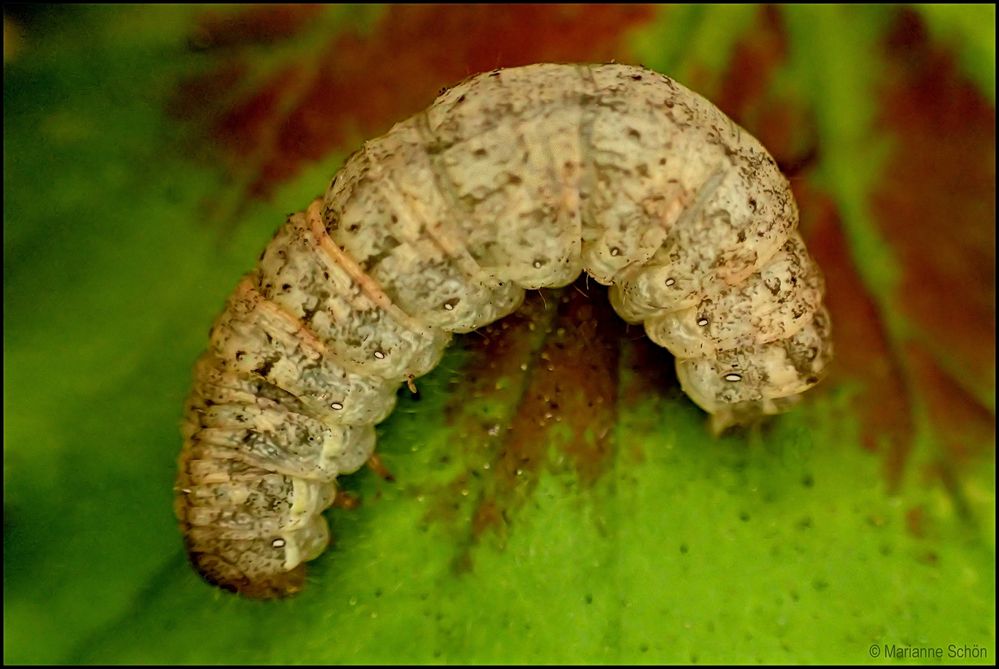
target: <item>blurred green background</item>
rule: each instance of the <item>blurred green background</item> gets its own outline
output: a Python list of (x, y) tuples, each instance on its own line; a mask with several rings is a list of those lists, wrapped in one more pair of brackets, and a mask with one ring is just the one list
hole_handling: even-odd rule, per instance
[[(13, 663), (675, 662), (897, 662), (892, 649), (942, 649), (944, 661), (995, 663), (995, 6), (426, 6), (4, 7), (4, 660)], [(294, 600), (265, 603), (241, 600), (204, 585), (186, 564), (170, 508), (181, 413), (193, 363), (226, 296), (288, 213), (306, 206), (355, 147), (430, 103), (438, 90), (480, 70), (545, 61), (598, 62), (612, 59), (653, 67), (705, 95), (764, 143), (792, 179), (807, 243), (826, 274), (837, 348), (834, 372), (802, 407), (761, 430), (711, 439), (701, 412), (680, 393), (669, 357), (612, 317), (603, 290), (585, 283), (530, 298), (522, 314), (461, 340), (380, 428), (379, 450), (396, 482), (363, 471), (342, 481), (361, 506), (328, 511), (337, 545), (312, 564), (308, 589)]]

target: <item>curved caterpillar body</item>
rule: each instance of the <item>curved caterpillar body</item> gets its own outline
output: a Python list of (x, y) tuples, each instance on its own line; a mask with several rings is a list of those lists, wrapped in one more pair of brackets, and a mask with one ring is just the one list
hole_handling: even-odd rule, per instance
[(471, 331), (515, 311), (527, 289), (564, 286), (584, 271), (610, 288), (613, 308), (629, 322), (642, 322), (651, 340), (675, 353), (681, 386), (720, 426), (782, 411), (818, 380), (831, 356), (830, 322), (822, 303), (823, 281), (797, 232), (797, 209), (787, 181), (763, 146), (707, 101), (663, 75), (630, 65), (537, 65), (479, 74), (446, 91), (426, 110), (396, 125), (384, 136), (366, 143), (334, 177), (325, 197), (289, 219), (265, 249), (255, 270), (243, 279), (212, 329), (209, 351), (199, 360), (187, 408), (175, 506), (192, 563), (208, 581), (252, 597), (275, 597), (295, 592), (303, 586), (305, 562), (321, 554), (330, 537), (321, 513), (335, 499), (335, 476), (357, 470), (374, 452), (374, 425), (391, 413), (399, 384), (434, 368), (453, 333)]

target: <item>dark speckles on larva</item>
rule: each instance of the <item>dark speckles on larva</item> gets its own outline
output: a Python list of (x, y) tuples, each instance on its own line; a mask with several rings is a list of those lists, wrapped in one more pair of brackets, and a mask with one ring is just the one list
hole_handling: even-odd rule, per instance
[(652, 340), (676, 353), (677, 376), (688, 395), (711, 415), (716, 427), (784, 410), (821, 377), (831, 357), (829, 319), (821, 303), (821, 277), (799, 240), (792, 193), (766, 150), (701, 97), (668, 78), (628, 65), (539, 65), (474, 76), (445, 90), (430, 108), (364, 144), (332, 179), (325, 197), (287, 219), (234, 293), (209, 333), (209, 349), (196, 365), (194, 387), (188, 400), (175, 507), (191, 562), (207, 581), (250, 597), (282, 597), (304, 588), (306, 562), (320, 556), (330, 539), (323, 512), (334, 500), (337, 476), (353, 472), (373, 454), (376, 425), (392, 412), (398, 386), (434, 369), (452, 333), (475, 330), (515, 310), (527, 289), (567, 285), (582, 271), (611, 288), (612, 305), (629, 322), (643, 323)]

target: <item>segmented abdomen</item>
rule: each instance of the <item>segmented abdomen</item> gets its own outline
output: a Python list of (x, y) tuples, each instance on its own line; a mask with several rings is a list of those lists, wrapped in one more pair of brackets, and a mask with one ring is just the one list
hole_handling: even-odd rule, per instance
[(643, 322), (650, 339), (674, 352), (683, 389), (721, 425), (783, 410), (818, 380), (831, 355), (829, 320), (822, 304), (823, 280), (796, 230), (797, 210), (787, 182), (766, 150), (710, 103), (661, 74), (627, 65), (541, 65), (478, 74), (445, 92), (425, 111), (399, 124), (355, 153), (333, 180), (328, 193), (277, 231), (254, 272), (243, 279), (212, 331), (210, 349), (198, 363), (188, 407), (175, 506), (193, 563), (209, 581), (254, 597), (282, 596), (302, 588), (305, 562), (319, 555), (329, 540), (322, 512), (334, 499), (336, 475), (354, 472), (374, 451), (374, 425), (391, 413), (399, 383), (432, 370), (453, 333), (473, 330), (515, 311), (527, 289), (568, 285), (583, 271), (610, 287), (613, 306), (629, 322)]

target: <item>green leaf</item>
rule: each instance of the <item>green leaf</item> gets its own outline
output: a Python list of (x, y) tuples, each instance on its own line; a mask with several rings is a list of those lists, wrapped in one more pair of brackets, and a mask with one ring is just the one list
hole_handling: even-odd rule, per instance
[[(989, 663), (995, 656), (994, 409), (961, 391), (982, 386), (967, 360), (995, 360), (992, 342), (961, 349), (948, 322), (925, 320), (897, 294), (918, 264), (873, 198), (884, 187), (901, 126), (881, 122), (882, 83), (901, 75), (888, 40), (896, 10), (622, 8), (394, 6), (376, 9), (106, 7), (19, 9), (4, 18), (21, 37), (4, 71), (4, 519), (5, 661), (12, 663), (869, 662), (872, 650), (941, 648), (945, 658)], [(759, 430), (713, 439), (702, 414), (680, 391), (669, 356), (612, 317), (604, 290), (587, 282), (531, 296), (521, 314), (461, 339), (379, 428), (379, 451), (395, 482), (365, 470), (340, 481), (362, 504), (328, 512), (336, 544), (310, 566), (308, 587), (294, 600), (246, 601), (204, 584), (186, 563), (171, 507), (183, 399), (213, 316), (287, 213), (307, 205), (360, 140), (384, 131), (469, 71), (534, 60), (607, 60), (672, 63), (724, 97), (729, 110), (770, 146), (797, 147), (817, 128), (818, 160), (796, 180), (808, 240), (827, 273), (842, 366), (803, 406)], [(994, 130), (959, 147), (968, 180), (994, 151)], [(877, 390), (873, 369), (909, 369), (907, 391), (897, 403)], [(773, 118), (786, 105), (796, 105), (799, 135), (783, 143)], [(919, 428), (907, 434), (870, 418), (897, 410)], [(987, 207), (966, 210), (969, 230), (992, 223)], [(923, 385), (925, 369), (939, 371), (940, 398)], [(995, 110), (965, 91), (976, 120)], [(966, 264), (980, 263), (979, 247), (956, 246)], [(988, 288), (967, 284), (966, 296), (987, 303)], [(954, 203), (930, 178), (918, 189)], [(748, 79), (747, 95), (729, 97), (728, 86)], [(891, 438), (905, 449), (877, 448)], [(917, 145), (927, 137), (906, 126)]]
[(995, 5), (919, 4), (918, 9), (927, 22), (934, 36), (944, 41), (958, 52), (962, 66), (994, 103), (995, 99), (996, 56), (995, 49), (996, 11)]

